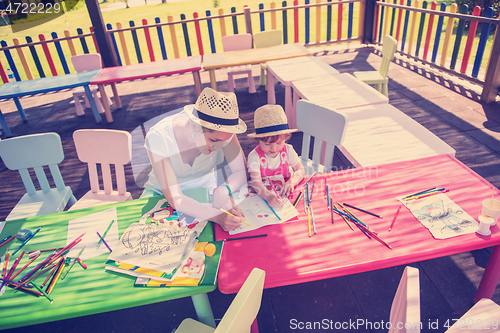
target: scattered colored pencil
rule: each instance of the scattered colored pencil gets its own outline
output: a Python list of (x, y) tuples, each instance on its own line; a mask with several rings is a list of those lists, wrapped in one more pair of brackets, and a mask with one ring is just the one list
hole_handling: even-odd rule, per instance
[(339, 204), (341, 207), (347, 214), (352, 216), (353, 217), (361, 224), (373, 233), (376, 234), (378, 233), (376, 232), (372, 229), (365, 223), (353, 213), (348, 209), (341, 204), (339, 202)]
[(39, 257), (37, 256), (35, 257), (30, 259), (28, 263), (23, 266), (18, 272), (13, 275), (11, 279), (13, 280), (14, 278), (26, 268), (35, 260)]
[(300, 191), (295, 201), (294, 202), (293, 206), (296, 207), (302, 195), (302, 191), (301, 193)]
[[(344, 215), (340, 214), (343, 219), (346, 223), (351, 229), (352, 230), (354, 231), (353, 227)], [(339, 213), (340, 211), (338, 210), (336, 205), (334, 204), (333, 203), (332, 210), (333, 210)]]
[(14, 236), (9, 236), (3, 239), (0, 245), (0, 247), (6, 244), (11, 241), (15, 238), (15, 234)]
[(32, 281), (30, 282), (33, 287), (34, 287), (40, 292), (52, 303), (53, 303), (53, 299), (51, 299), (47, 293), (46, 293)]
[(302, 192), (303, 193), (304, 209), (304, 213), (306, 213), (307, 199), (306, 193), (304, 189)]
[[(73, 261), (69, 267), (68, 270), (66, 270), (64, 274), (61, 278), (61, 280), (65, 280), (64, 279), (69, 272), (72, 268), (83, 251), (84, 251), (85, 247), (85, 245), (79, 252), (77, 256)], [(103, 239), (104, 244), (107, 246), (111, 253), (111, 250), (105, 241)], [(98, 236), (100, 237), (99, 233), (97, 231)]]
[(390, 232), (395, 223), (402, 206), (403, 205), (400, 205), (394, 216), (391, 224), (388, 230)]
[(86, 264), (85, 264), (81, 258), (78, 258), (77, 260), (82, 267), (82, 268), (86, 269), (88, 268)]
[(281, 198), (277, 192), (275, 187), (272, 181), (269, 179), (269, 181), (271, 184), (273, 190), (278, 199), (282, 199)]
[(373, 216), (380, 218), (383, 218), (379, 215), (368, 211), (351, 205), (346, 203), (343, 203), (344, 205), (357, 210)]
[(98, 248), (100, 244), (106, 235), (110, 228), (114, 222), (114, 220), (112, 220), (110, 224), (108, 226), (102, 237), (98, 242), (96, 248)]
[[(236, 217), (235, 215), (221, 208), (220, 209), (221, 211), (231, 216)], [(251, 226), (251, 225), (242, 219), (242, 222), (246, 224), (247, 226)], [(109, 247), (107, 248), (111, 251), (110, 252), (112, 251)], [(103, 240), (104, 236), (100, 239)]]
[(327, 184), (326, 188), (327, 196), (327, 208), (330, 208), (331, 210), (331, 200), (329, 196), (329, 187)]
[(262, 237), (267, 237), (267, 234), (261, 234), (259, 235), (255, 235), (240, 237), (225, 239), (223, 240), (226, 241), (231, 241), (247, 239)]
[(314, 179), (313, 183), (310, 196), (310, 200), (312, 200), (313, 195), (314, 191), (315, 181)]
[(308, 183), (314, 176), (317, 172), (316, 170), (308, 179), (305, 183), (301, 185), (301, 187), (305, 186), (307, 183), (308, 185)]
[(310, 209), (310, 206), (307, 207), (308, 223), (308, 232), (310, 238), (312, 236), (311, 227)]
[[(103, 238), (103, 242), (109, 251), (112, 252), (112, 250), (104, 239)], [(100, 237), (101, 237), (99, 233), (100, 232), (96, 232), (99, 238)]]
[(13, 253), (14, 256), (17, 252), (18, 251), (27, 243), (40, 231), (42, 227), (39, 227), (36, 231), (23, 242)]
[(449, 192), (443, 188), (442, 189), (430, 191), (430, 192), (425, 193), (415, 196), (405, 199), (407, 201), (412, 200), (416, 200), (431, 196), (439, 194)]
[(314, 234), (318, 233), (316, 231), (315, 219), (314, 218), (313, 207), (311, 206), (310, 205), (311, 215), (312, 222)]
[(64, 268), (65, 264), (65, 258), (63, 257), (61, 257), (58, 266), (58, 268), (55, 273), (52, 279), (48, 285), (46, 291), (46, 293), (50, 295), (56, 284)]
[(4, 285), (6, 280), (7, 280), (7, 270), (8, 266), (9, 256), (8, 248), (7, 247), (5, 258), (5, 266), (3, 272), (3, 281), (1, 285), (0, 286), (0, 290), (2, 289)]
[(334, 206), (331, 204), (333, 204), (332, 199), (329, 199), (329, 203), (331, 214), (331, 221), (333, 225), (334, 223), (333, 209), (330, 207)]
[(307, 206), (311, 205), (310, 204), (310, 200), (309, 187), (307, 183), (306, 187), (307, 201)]
[(432, 188), (422, 191), (417, 192), (413, 194), (411, 194), (403, 198), (404, 199), (406, 199), (410, 197), (418, 195), (423, 193), (428, 192), (436, 188), (437, 187), (432, 187)]

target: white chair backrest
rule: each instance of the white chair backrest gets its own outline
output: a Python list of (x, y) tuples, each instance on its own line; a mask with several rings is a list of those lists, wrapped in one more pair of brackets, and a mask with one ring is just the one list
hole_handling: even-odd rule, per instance
[(252, 47), (252, 35), (250, 34), (234, 34), (236, 35), (223, 36), (222, 39), (223, 48), (225, 52), (230, 51), (235, 51), (240, 50), (251, 49)]
[[(320, 172), (327, 172), (331, 170), (335, 145), (336, 146), (340, 145), (343, 141), (348, 121), (348, 117), (341, 112), (323, 107), (306, 100), (299, 100), (296, 105), (297, 119), (297, 128), (303, 132), (303, 136), (301, 157), (303, 165), (306, 169), (306, 174), (311, 174), (315, 171)], [(307, 164), (311, 137), (314, 137), (313, 158), (312, 170), (308, 170)], [(320, 171), (320, 161), (324, 159), (324, 169)], [(326, 149), (323, 157), (322, 146), (323, 141), (326, 145)]]
[(419, 271), (417, 268), (407, 266), (404, 271), (391, 307), (390, 318), (391, 328), (389, 332), (394, 333), (398, 332), (405, 333), (419, 333), (421, 328), (420, 317), (420, 294)]
[(78, 157), (83, 162), (88, 163), (89, 177), (90, 179), (91, 191), (95, 193), (99, 190), (99, 181), (97, 169), (97, 164), (100, 164), (101, 168), (104, 190), (107, 195), (113, 191), (113, 186), (110, 165), (114, 164), (118, 194), (126, 194), (126, 188), (124, 165), (130, 163), (132, 151), (132, 138), (129, 132), (117, 130), (95, 129), (84, 129), (73, 132), (73, 137)]
[(255, 48), (260, 48), (278, 45), (282, 44), (282, 31), (280, 30), (267, 30), (269, 31), (264, 31), (253, 33), (253, 37)]
[(459, 319), (453, 326), (448, 329), (445, 333), (455, 333), (462, 332), (471, 333), (480, 331), (499, 332), (500, 312), (500, 306), (498, 305), (490, 299), (484, 298), (480, 300)]
[(7, 168), (11, 170), (18, 170), (28, 194), (31, 195), (35, 193), (36, 189), (28, 169), (33, 168), (35, 172), (38, 182), (43, 192), (46, 193), (50, 191), (50, 186), (46, 175), (43, 166), (48, 166), (57, 189), (62, 190), (66, 187), (57, 164), (64, 160), (64, 155), (60, 136), (56, 133), (43, 133), (11, 138), (0, 141), (0, 156), (3, 160)]
[(79, 55), (71, 57), (71, 59), (73, 66), (77, 72), (81, 72), (84, 71), (97, 69), (102, 68), (101, 56), (97, 53), (91, 53), (87, 54)]
[(249, 332), (252, 324), (257, 315), (260, 308), (265, 277), (265, 271), (257, 268), (254, 268), (237, 294), (214, 332), (220, 333), (224, 332), (228, 333)]
[(382, 57), (382, 62), (381, 67), (379, 72), (384, 78), (387, 77), (389, 66), (394, 57), (395, 51), (396, 53), (397, 44), (397, 40), (391, 36), (389, 35), (385, 35), (384, 38), (383, 42)]

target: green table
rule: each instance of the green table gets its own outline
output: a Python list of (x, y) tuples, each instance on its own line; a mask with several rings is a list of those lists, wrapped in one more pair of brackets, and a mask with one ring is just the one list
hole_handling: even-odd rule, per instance
[[(215, 290), (216, 286), (157, 288), (142, 288), (132, 286), (136, 278), (104, 270), (104, 266), (108, 255), (104, 254), (84, 261), (89, 268), (85, 270), (77, 263), (63, 281), (59, 280), (50, 296), (55, 301), (51, 304), (44, 296), (39, 298), (20, 292), (14, 292), (12, 288), (7, 287), (5, 293), (0, 296), (0, 330), (43, 323), (155, 303), (184, 297), (191, 296), (199, 320), (215, 328), (215, 324), (207, 293)], [(66, 246), (68, 221), (111, 208), (116, 207), (120, 237), (131, 223), (138, 222), (141, 216), (152, 208), (162, 196), (158, 196), (78, 210), (63, 212), (7, 222), (0, 236), (0, 240), (10, 235), (14, 235), (22, 228), (28, 228), (34, 231), (41, 226), (42, 230), (13, 257), (9, 258), (9, 268), (22, 251), (29, 251)], [(200, 241), (213, 241), (213, 228), (209, 222), (199, 238)], [(0, 248), (0, 256), (4, 256), (7, 246), (11, 254), (21, 243), (15, 240)], [(29, 260), (26, 252), (18, 267), (22, 267)], [(44, 251), (31, 267), (50, 254)], [(46, 274), (37, 279), (38, 284), (42, 283)], [(25, 273), (27, 269), (15, 278), (17, 279)]]

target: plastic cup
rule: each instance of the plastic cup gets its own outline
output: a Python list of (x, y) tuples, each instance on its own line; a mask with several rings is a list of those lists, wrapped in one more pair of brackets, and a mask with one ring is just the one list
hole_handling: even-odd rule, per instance
[(485, 215), (491, 217), (495, 222), (496, 223), (500, 217), (500, 201), (492, 198), (489, 198), (482, 201), (482, 211), (481, 215)]

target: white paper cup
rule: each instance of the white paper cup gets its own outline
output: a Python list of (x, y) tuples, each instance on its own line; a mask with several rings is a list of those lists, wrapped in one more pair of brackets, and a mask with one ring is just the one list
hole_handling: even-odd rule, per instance
[(494, 219), (495, 223), (497, 222), (500, 217), (500, 201), (492, 198), (489, 198), (482, 201), (482, 211), (481, 215), (485, 215), (490, 217)]

